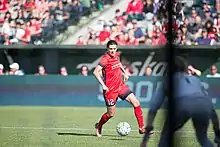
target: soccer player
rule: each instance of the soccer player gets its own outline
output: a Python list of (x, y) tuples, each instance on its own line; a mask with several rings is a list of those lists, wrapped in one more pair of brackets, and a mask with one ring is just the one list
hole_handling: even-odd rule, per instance
[[(169, 119), (166, 119), (160, 138), (159, 147), (169, 147), (169, 140), (170, 134), (172, 134), (179, 129), (182, 128), (185, 123), (191, 118), (193, 122), (193, 124), (196, 134), (197, 139), (201, 146), (206, 147), (213, 147), (213, 145), (207, 136), (207, 131), (209, 124), (209, 119), (212, 117), (214, 108), (211, 99), (207, 95), (198, 77), (188, 74), (188, 63), (181, 57), (176, 57), (174, 65), (175, 69), (174, 75), (173, 75), (172, 79), (174, 83), (173, 95), (174, 109), (173, 116), (174, 124), (170, 125)], [(158, 89), (153, 96), (151, 105), (148, 114), (146, 133), (141, 144), (141, 147), (145, 147), (146, 143), (149, 138), (149, 131), (153, 130), (153, 122), (155, 117), (158, 110), (161, 106), (165, 98), (166, 94), (165, 94), (168, 90), (166, 83)]]
[[(214, 108), (211, 116), (211, 120), (213, 125), (213, 129), (215, 134), (214, 142), (218, 144), (219, 147), (220, 145), (220, 134), (219, 123), (219, 119), (216, 111), (215, 110)], [(189, 65), (188, 68), (188, 73), (191, 77), (191, 75), (197, 76), (201, 76), (201, 71), (200, 71), (192, 66), (193, 65)]]
[[(118, 46), (116, 41), (112, 40), (109, 40), (107, 44), (107, 50), (105, 54), (102, 57), (99, 63), (96, 67), (93, 73), (96, 78), (101, 85), (103, 90), (103, 94), (105, 101), (107, 109), (107, 112), (103, 114), (101, 118), (97, 124), (95, 125), (96, 131), (96, 135), (101, 138), (102, 129), (103, 125), (111, 118), (115, 115), (116, 109), (116, 104), (118, 97), (129, 102), (134, 108), (134, 113), (138, 123), (139, 129), (139, 133), (141, 134), (145, 133), (144, 122), (142, 113), (142, 109), (139, 102), (133, 93), (125, 83), (128, 79), (130, 74), (126, 72), (121, 63), (119, 53), (117, 52)], [(124, 75), (124, 80), (123, 78)]]

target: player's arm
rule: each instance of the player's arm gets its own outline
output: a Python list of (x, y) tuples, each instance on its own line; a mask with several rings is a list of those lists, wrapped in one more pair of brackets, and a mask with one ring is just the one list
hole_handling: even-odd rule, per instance
[(201, 76), (201, 71), (195, 68), (191, 65), (190, 66), (189, 64), (188, 69), (192, 71), (193, 74), (197, 76)]
[(103, 73), (102, 72), (103, 67), (101, 65), (97, 65), (93, 73), (96, 78), (101, 85), (102, 85), (103, 89), (104, 90), (108, 91), (108, 88), (105, 84), (102, 78), (102, 75), (99, 73)]
[(124, 68), (122, 64), (120, 64), (120, 67), (124, 77), (124, 80), (125, 82), (129, 79), (130, 73), (127, 72)]

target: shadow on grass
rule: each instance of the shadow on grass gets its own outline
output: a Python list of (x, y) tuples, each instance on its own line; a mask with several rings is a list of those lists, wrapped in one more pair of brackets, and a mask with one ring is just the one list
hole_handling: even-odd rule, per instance
[[(67, 132), (59, 132), (55, 134), (58, 134), (56, 135), (63, 136), (67, 135), (78, 136), (82, 136), (89, 137), (87, 136), (95, 137), (93, 136), (97, 137), (96, 136), (95, 134), (87, 133), (81, 133)], [(110, 134), (108, 135), (106, 134), (101, 136), (106, 137), (104, 136), (109, 137), (121, 137), (117, 135), (112, 135)], [(127, 135), (129, 136), (125, 136), (123, 137), (134, 138), (143, 138), (140, 136), (131, 136)], [(113, 139), (109, 139), (112, 140), (124, 140), (124, 138), (115, 138)]]
[[(97, 136), (95, 134), (87, 133), (78, 133), (70, 132), (72, 133), (68, 132), (70, 133), (64, 132), (66, 133), (62, 132), (58, 132), (57, 135), (63, 136), (66, 135), (79, 136), (88, 136), (86, 137), (91, 136)], [(107, 136), (114, 137), (117, 135), (101, 135), (103, 136)]]
[(126, 139), (119, 138), (116, 138), (112, 139), (108, 139), (111, 140), (117, 141), (124, 140)]
[(63, 136), (67, 135), (78, 136), (95, 136), (95, 134), (81, 133), (65, 132), (66, 133), (60, 132), (58, 132), (57, 135)]

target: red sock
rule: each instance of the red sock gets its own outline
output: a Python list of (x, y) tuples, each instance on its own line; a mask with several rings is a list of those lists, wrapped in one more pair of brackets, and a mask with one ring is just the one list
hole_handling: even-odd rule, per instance
[(136, 118), (137, 119), (139, 128), (143, 128), (144, 127), (144, 123), (142, 111), (140, 104), (139, 106), (135, 107), (134, 106), (134, 111)]
[(102, 127), (111, 117), (108, 113), (104, 113), (101, 118), (98, 124), (98, 127)]

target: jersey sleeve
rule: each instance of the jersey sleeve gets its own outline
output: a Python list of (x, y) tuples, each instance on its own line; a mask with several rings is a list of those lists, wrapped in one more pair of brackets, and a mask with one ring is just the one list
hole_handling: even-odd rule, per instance
[(106, 67), (108, 59), (106, 58), (108, 57), (103, 56), (99, 62), (98, 65), (102, 66), (104, 69)]

